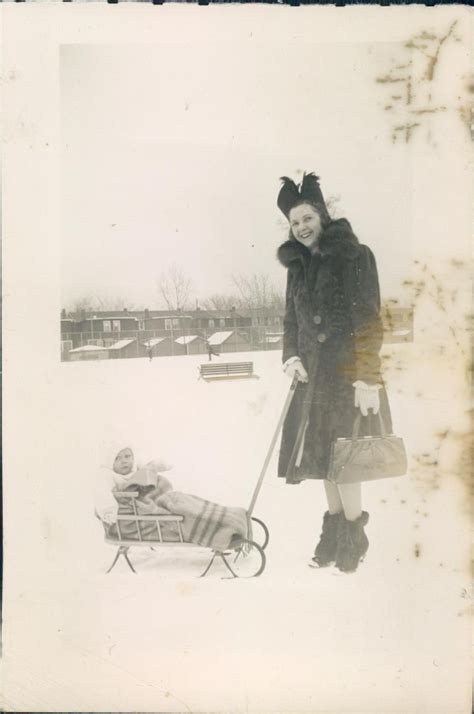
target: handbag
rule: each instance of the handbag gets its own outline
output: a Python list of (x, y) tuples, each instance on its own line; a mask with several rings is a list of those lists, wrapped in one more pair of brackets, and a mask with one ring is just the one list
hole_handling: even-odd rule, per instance
[(381, 414), (378, 413), (381, 436), (371, 436), (359, 437), (361, 418), (360, 413), (354, 420), (352, 438), (339, 438), (331, 444), (329, 469), (327, 479), (337, 484), (355, 483), (405, 475), (407, 471), (407, 457), (403, 439), (393, 434), (387, 434)]

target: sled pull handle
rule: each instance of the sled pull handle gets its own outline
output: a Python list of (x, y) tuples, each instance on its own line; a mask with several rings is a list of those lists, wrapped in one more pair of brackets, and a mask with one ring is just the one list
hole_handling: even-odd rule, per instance
[(249, 517), (252, 515), (258, 495), (261, 489), (266, 472), (276, 443), (281, 429), (289, 410), (298, 382), (298, 376), (296, 373), (291, 383), (284, 405), (282, 412), (275, 431), (271, 441), (269, 449), (266, 455), (264, 463), (247, 511)]

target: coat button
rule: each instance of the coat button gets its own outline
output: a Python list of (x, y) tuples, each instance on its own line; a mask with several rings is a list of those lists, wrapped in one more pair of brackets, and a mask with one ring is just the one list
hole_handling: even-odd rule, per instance
[(320, 343), (324, 343), (327, 339), (327, 337), (325, 333), (320, 333), (319, 335), (318, 333), (317, 339)]
[(313, 320), (314, 324), (318, 325), (321, 324), (322, 320), (321, 316), (319, 315), (314, 315)]

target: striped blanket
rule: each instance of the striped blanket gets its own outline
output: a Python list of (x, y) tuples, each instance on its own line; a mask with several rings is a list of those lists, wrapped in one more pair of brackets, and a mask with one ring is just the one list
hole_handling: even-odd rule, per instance
[(158, 499), (157, 504), (175, 514), (183, 516), (182, 528), (185, 541), (220, 550), (237, 546), (242, 539), (251, 539), (250, 525), (246, 510), (242, 508), (232, 507), (224, 507), (220, 505), (195, 496), (175, 491), (169, 491)]
[[(160, 533), (155, 520), (143, 520), (139, 516), (158, 515), (170, 515), (168, 510), (158, 506), (156, 502), (166, 489), (172, 489), (171, 485), (167, 479), (158, 474), (157, 485), (150, 484), (144, 485), (142, 479), (136, 479), (122, 491), (117, 489), (113, 492), (118, 505), (118, 516), (131, 515), (130, 520), (122, 520), (118, 523), (109, 524), (103, 523), (107, 538), (119, 539), (131, 541), (151, 541), (155, 542), (160, 540)], [(160, 522), (160, 531), (164, 542), (180, 542), (180, 535), (176, 522)], [(135, 515), (131, 499), (126, 497), (127, 491), (138, 492), (138, 496), (135, 501), (136, 515)]]

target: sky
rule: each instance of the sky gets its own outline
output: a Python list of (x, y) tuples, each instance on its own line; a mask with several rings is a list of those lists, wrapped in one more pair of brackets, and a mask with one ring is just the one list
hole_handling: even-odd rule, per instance
[(390, 44), (314, 44), (289, 33), (287, 46), (246, 41), (220, 41), (219, 37), (197, 38), (192, 47), (174, 38), (165, 45), (63, 45), (61, 49), (61, 209), (61, 297), (64, 308), (92, 295), (118, 297), (127, 307), (159, 307), (158, 279), (174, 263), (193, 281), (193, 298), (199, 302), (214, 292), (233, 292), (232, 275), (266, 273), (277, 287), (284, 287), (285, 271), (275, 258), (278, 245), (287, 237), (287, 224), (275, 205), (281, 175), (300, 178), (302, 170), (317, 172), (325, 197), (338, 196), (338, 214), (347, 216), (360, 240), (373, 248), (378, 262), (383, 298), (396, 297), (411, 265), (411, 238), (410, 157), (405, 145), (391, 143), (390, 128), (383, 108), (386, 97), (374, 80), (390, 56)]

